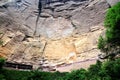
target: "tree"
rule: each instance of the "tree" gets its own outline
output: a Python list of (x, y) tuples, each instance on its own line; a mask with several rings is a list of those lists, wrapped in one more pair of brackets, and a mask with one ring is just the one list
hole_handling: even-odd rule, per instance
[(5, 62), (5, 59), (4, 58), (0, 58), (0, 68), (1, 70)]
[(107, 58), (111, 58), (112, 59), (113, 58), (120, 53), (120, 2), (117, 3), (117, 4), (108, 9), (108, 11), (107, 11), (104, 23), (104, 25), (106, 29), (105, 37), (102, 36), (99, 38), (98, 47), (104, 54), (105, 52), (105, 57), (108, 56)]

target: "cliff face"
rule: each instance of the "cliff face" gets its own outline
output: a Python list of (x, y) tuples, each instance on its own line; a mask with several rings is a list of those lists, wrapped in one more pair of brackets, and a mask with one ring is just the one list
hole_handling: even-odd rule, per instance
[(112, 6), (116, 4), (118, 2), (120, 2), (120, 0), (106, 0), (110, 6)]
[[(0, 55), (6, 57), (9, 61), (13, 61), (17, 62), (30, 64), (39, 65), (44, 56), (46, 66), (47, 65), (50, 65), (58, 63), (68, 63), (80, 60), (84, 60), (94, 58), (96, 58), (99, 51), (95, 48), (97, 48), (97, 41), (99, 36), (104, 30), (103, 26), (103, 22), (105, 15), (105, 13), (109, 6), (107, 2), (104, 0), (74, 0), (62, 2), (53, 2), (49, 4), (43, 4), (43, 7), (41, 15), (38, 22), (37, 27), (36, 26), (36, 19), (38, 14), (38, 10), (37, 6), (38, 4), (38, 0), (26, 0), (26, 2), (23, 1), (18, 3), (11, 2), (13, 3), (7, 3), (8, 8), (6, 9), (5, 9), (1, 7), (0, 10), (0, 32), (2, 32), (1, 38), (4, 42), (3, 46), (0, 47)], [(36, 31), (35, 35), (34, 36), (35, 29)]]

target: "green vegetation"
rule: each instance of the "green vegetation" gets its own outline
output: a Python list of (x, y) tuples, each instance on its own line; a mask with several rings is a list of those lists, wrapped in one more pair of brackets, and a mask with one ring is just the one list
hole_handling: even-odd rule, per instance
[[(113, 58), (118, 54), (120, 53), (120, 2), (118, 3), (114, 6), (112, 8), (108, 9), (105, 19), (104, 24), (105, 24), (106, 32), (104, 37), (102, 36), (100, 36), (98, 44), (98, 48), (103, 52), (106, 54), (104, 55), (110, 55), (111, 58)], [(112, 54), (114, 55), (111, 55)]]
[[(87, 70), (83, 69), (76, 70), (69, 73), (67, 72), (62, 73), (58, 72), (46, 72), (35, 70), (37, 71), (24, 71), (10, 70), (2, 68), (4, 64), (5, 60), (4, 59), (0, 59), (0, 80), (120, 80), (120, 57), (119, 59), (109, 60), (105, 62), (96, 61), (98, 62), (94, 65), (91, 65)], [(112, 54), (119, 54), (120, 52), (120, 3), (118, 3), (118, 4), (109, 9), (106, 16), (105, 20), (105, 24), (106, 30), (105, 37), (100, 36), (98, 46), (99, 49), (107, 55)]]
[(5, 59), (4, 58), (0, 58), (0, 68), (1, 70), (5, 62)]
[(20, 71), (14, 70), (0, 69), (0, 80), (120, 80), (120, 73), (119, 75), (120, 69), (120, 59), (117, 59), (113, 61), (108, 61), (103, 63), (99, 61), (96, 61), (98, 62), (94, 65), (91, 65), (89, 69), (88, 67), (88, 70), (82, 69), (73, 71), (69, 73), (67, 72), (62, 73), (58, 72), (44, 72), (36, 70), (37, 71)]
[[(3, 43), (2, 39), (1, 41), (0, 39), (0, 45), (4, 44)], [(1, 32), (0, 35), (2, 34)]]
[(0, 80), (6, 80), (4, 79), (5, 77), (2, 73), (3, 68), (2, 68), (5, 62), (5, 59), (4, 58), (0, 58)]

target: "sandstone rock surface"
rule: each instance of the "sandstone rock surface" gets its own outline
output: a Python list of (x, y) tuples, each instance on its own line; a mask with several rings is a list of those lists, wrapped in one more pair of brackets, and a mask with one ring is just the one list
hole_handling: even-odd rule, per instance
[[(10, 61), (35, 65), (36, 68), (39, 68), (42, 63), (44, 67), (47, 66), (54, 66), (63, 64), (67, 63), (71, 63), (76, 61), (85, 60), (91, 58), (96, 57), (99, 52), (99, 50), (93, 50), (97, 48), (97, 44), (99, 36), (104, 30), (103, 26), (103, 22), (105, 15), (106, 11), (109, 7), (108, 3), (104, 0), (74, 0), (62, 2), (57, 2), (51, 3), (48, 5), (44, 5), (43, 9), (42, 10), (41, 16), (39, 17), (38, 26), (35, 25), (37, 16), (38, 14), (37, 7), (38, 3), (36, 2), (39, 0), (25, 0), (29, 2), (26, 7), (26, 5), (22, 4), (20, 6), (16, 7), (12, 4), (6, 9), (0, 8), (0, 31), (4, 34), (0, 35), (0, 39), (4, 41), (4, 43), (0, 48), (0, 56), (4, 56), (5, 57)], [(36, 34), (34, 35), (35, 30), (36, 30)], [(21, 2), (24, 3), (26, 2)]]

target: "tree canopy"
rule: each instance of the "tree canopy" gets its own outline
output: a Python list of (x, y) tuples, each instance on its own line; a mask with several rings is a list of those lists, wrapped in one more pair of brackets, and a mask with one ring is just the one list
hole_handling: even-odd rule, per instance
[(103, 52), (105, 53), (105, 55), (115, 54), (113, 57), (118, 54), (120, 53), (120, 2), (117, 3), (117, 4), (108, 9), (108, 11), (107, 11), (104, 23), (105, 29), (106, 27), (106, 32), (104, 37), (102, 36), (100, 36), (98, 44), (98, 48)]

